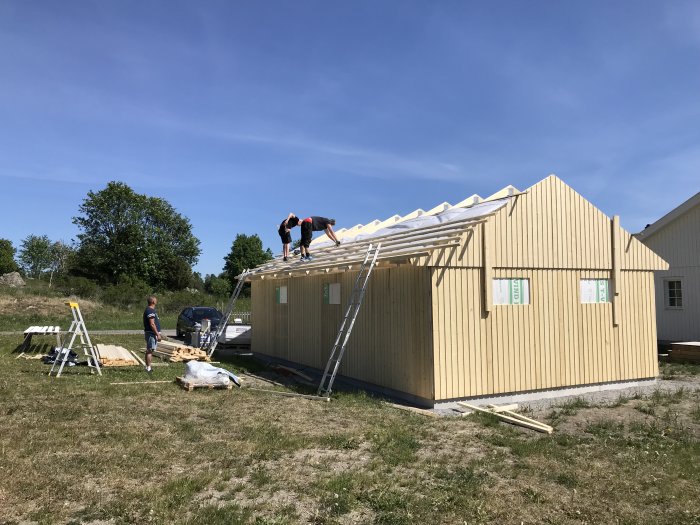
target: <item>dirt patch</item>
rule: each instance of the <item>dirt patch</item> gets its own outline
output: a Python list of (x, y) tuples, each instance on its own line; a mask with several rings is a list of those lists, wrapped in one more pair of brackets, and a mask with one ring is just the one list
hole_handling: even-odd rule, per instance
[[(8, 296), (0, 296), (0, 311), (8, 313), (23, 314), (27, 314), (45, 317), (54, 317), (60, 320), (65, 318), (69, 313), (65, 303), (69, 300), (79, 301), (75, 298), (49, 298), (42, 296), (23, 295), (18, 297)], [(83, 314), (93, 311), (102, 307), (100, 303), (84, 299), (79, 299), (80, 308)]]

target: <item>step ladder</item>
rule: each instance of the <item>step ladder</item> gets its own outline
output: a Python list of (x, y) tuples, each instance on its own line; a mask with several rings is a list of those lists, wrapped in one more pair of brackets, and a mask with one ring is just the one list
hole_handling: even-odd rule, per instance
[(364, 259), (354, 285), (352, 293), (349, 299), (345, 314), (333, 346), (320, 383), (316, 395), (328, 398), (332, 391), (332, 387), (342, 359), (357, 316), (362, 303), (371, 273), (375, 265), (382, 243), (376, 245), (369, 245)]
[(235, 288), (228, 302), (222, 318), (220, 321), (216, 331), (210, 338), (205, 345), (203, 349), (207, 352), (208, 356), (211, 357), (218, 344), (220, 336), (225, 333), (227, 325), (234, 310), (236, 302), (240, 294), (245, 283), (246, 277), (253, 271), (245, 270), (238, 278)]
[[(99, 375), (102, 375), (98, 357), (95, 349), (91, 342), (86, 326), (77, 302), (66, 302), (65, 304), (70, 307), (73, 320), (58, 349), (58, 354), (49, 372), (49, 376), (51, 376), (59, 363), (55, 377), (60, 377), (64, 367), (69, 357), (70, 351), (72, 350), (77, 338), (81, 341), (76, 347), (80, 347), (87, 358), (87, 362), (91, 372), (95, 369)], [(64, 342), (69, 339), (67, 346)]]

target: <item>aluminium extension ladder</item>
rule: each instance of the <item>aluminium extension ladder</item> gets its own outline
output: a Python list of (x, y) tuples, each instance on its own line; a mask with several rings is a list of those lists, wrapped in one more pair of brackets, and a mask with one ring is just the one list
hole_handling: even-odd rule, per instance
[(330, 397), (334, 381), (342, 360), (345, 350), (366, 291), (370, 275), (376, 263), (381, 244), (375, 245), (369, 244), (366, 255), (356, 279), (353, 290), (348, 302), (347, 309), (331, 352), (318, 388), (317, 395), (323, 397)]
[(91, 342), (84, 320), (80, 311), (78, 303), (74, 302), (66, 302), (65, 304), (70, 307), (73, 320), (68, 331), (62, 340), (65, 341), (70, 338), (67, 347), (63, 341), (57, 349), (57, 354), (48, 375), (51, 376), (60, 360), (60, 365), (57, 370), (55, 377), (60, 377), (77, 337), (80, 339), (79, 345), (87, 359), (88, 366), (95, 369), (99, 375), (102, 375), (99, 362), (96, 351)]
[(218, 344), (220, 336), (225, 333), (229, 320), (234, 310), (236, 302), (240, 294), (245, 283), (246, 277), (252, 272), (249, 270), (245, 270), (239, 277), (233, 292), (230, 298), (222, 318), (220, 321), (216, 331), (208, 342), (208, 348), (206, 348), (208, 356), (211, 357)]

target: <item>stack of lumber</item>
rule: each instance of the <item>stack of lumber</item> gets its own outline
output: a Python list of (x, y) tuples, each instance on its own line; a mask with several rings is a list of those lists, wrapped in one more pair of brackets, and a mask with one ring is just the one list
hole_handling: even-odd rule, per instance
[(99, 361), (103, 367), (134, 366), (141, 364), (131, 352), (125, 348), (119, 346), (103, 344), (97, 344), (95, 347)]
[(153, 354), (167, 360), (173, 362), (178, 362), (195, 360), (202, 361), (208, 361), (209, 359), (206, 352), (201, 349), (170, 341), (159, 341), (156, 349)]
[(700, 364), (700, 342), (681, 342), (670, 344), (669, 360), (676, 362), (684, 362)]

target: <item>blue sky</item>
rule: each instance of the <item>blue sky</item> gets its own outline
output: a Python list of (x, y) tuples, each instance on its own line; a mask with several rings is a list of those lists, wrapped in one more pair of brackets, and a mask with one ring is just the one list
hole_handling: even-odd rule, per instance
[(276, 227), (288, 212), (336, 217), (338, 228), (462, 199), (476, 192), (485, 196), (511, 183), (522, 190), (554, 172), (608, 214), (619, 214), (624, 227), (636, 232), (700, 190), (700, 1), (664, 1), (381, 1), (300, 0), (296, 1), (48, 1), (0, 0), (0, 235), (17, 245), (30, 233), (68, 241), (78, 233), (71, 220), (89, 190), (99, 191), (111, 180), (124, 181), (138, 192), (165, 198), (190, 220), (203, 249), (197, 271), (219, 273), (236, 233), (259, 234), (267, 247), (280, 251)]

